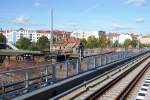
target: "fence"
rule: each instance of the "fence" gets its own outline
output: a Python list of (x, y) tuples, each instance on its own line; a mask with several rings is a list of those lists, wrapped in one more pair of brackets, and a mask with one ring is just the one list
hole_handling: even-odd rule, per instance
[(16, 69), (17, 70), (8, 71), (0, 73), (0, 90), (1, 98), (7, 97), (11, 98), (18, 95), (22, 95), (23, 94), (37, 89), (51, 84), (55, 83), (73, 76), (90, 70), (94, 69), (98, 67), (103, 67), (101, 66), (123, 59), (131, 56), (135, 54), (131, 52), (111, 52), (113, 53), (104, 54), (100, 54), (86, 57), (81, 60), (77, 59), (73, 60), (69, 60), (61, 62), (57, 62), (57, 63), (43, 65), (31, 67), (32, 68)]

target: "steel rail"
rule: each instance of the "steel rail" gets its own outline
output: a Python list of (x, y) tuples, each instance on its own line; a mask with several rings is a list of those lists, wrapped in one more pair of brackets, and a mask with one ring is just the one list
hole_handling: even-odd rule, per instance
[(105, 85), (100, 89), (96, 91), (87, 97), (86, 96), (86, 100), (95, 100), (101, 95), (107, 91), (110, 90), (108, 89), (114, 86), (114, 85), (122, 79), (129, 73), (135, 69), (138, 65), (142, 63), (147, 59), (150, 57), (149, 55), (148, 57), (147, 57), (143, 59), (139, 62), (134, 65), (131, 69), (129, 69), (122, 74), (118, 77), (113, 80)]
[(138, 76), (134, 78), (130, 84), (128, 84), (128, 86), (121, 92), (117, 98), (117, 100), (125, 100), (125, 99), (135, 86), (137, 83), (141, 78), (150, 66), (150, 61), (145, 67), (138, 75)]
[[(68, 91), (65, 92), (65, 93), (63, 93), (51, 99), (57, 100), (58, 99), (72, 92), (74, 92), (76, 90), (86, 85), (85, 85), (90, 83), (116, 70), (116, 69), (118, 69), (118, 68), (122, 68), (122, 66), (124, 66), (127, 65), (132, 62), (132, 63), (135, 62), (136, 60), (143, 56), (140, 56), (133, 59), (133, 60), (125, 62), (123, 64), (120, 65), (118, 65), (118, 67), (114, 68), (109, 71), (101, 75), (98, 76), (88, 81), (87, 81), (82, 84), (72, 89), (71, 89)], [(87, 89), (83, 91), (76, 95), (75, 97), (73, 97), (71, 99), (75, 99), (75, 97), (77, 97), (88, 90), (88, 88), (90, 88), (93, 87), (98, 84), (101, 83), (103, 81), (107, 80), (107, 79), (102, 80), (94, 85), (94, 86), (87, 87)], [(114, 73), (112, 74), (116, 74), (117, 72)], [(126, 68), (126, 67), (125, 67)], [(123, 68), (124, 69), (124, 68)]]

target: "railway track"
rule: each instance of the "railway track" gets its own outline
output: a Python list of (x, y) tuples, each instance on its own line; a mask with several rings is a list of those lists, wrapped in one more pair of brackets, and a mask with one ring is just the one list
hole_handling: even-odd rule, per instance
[(136, 83), (141, 77), (147, 69), (149, 66), (150, 58), (147, 59), (147, 60), (138, 66), (133, 70), (131, 72), (124, 76), (125, 75), (120, 75), (123, 77), (121, 78), (117, 81), (115, 83), (115, 80), (113, 80), (111, 86), (106, 90), (104, 91), (106, 92), (101, 93), (97, 93), (97, 96), (89, 97), (89, 98), (93, 99), (97, 98), (101, 100), (124, 100), (124, 98), (126, 98), (128, 94), (132, 89), (135, 85)]
[(127, 63), (118, 68), (114, 69), (99, 76), (84, 83), (79, 87), (75, 88), (66, 95), (61, 95), (53, 99), (59, 98), (61, 100), (68, 100), (72, 99), (77, 100), (85, 100), (83, 99), (92, 100), (98, 99), (103, 100), (114, 100), (119, 99), (121, 100), (125, 98), (132, 89), (136, 83), (142, 76), (144, 73), (148, 68), (150, 64), (150, 55), (149, 53), (135, 59), (130, 62)]

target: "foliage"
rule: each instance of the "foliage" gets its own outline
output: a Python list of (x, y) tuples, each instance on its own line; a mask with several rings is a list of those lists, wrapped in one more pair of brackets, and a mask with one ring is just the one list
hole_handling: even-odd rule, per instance
[(6, 43), (6, 38), (1, 32), (0, 35), (0, 43)]
[(93, 36), (88, 37), (87, 41), (86, 39), (82, 39), (80, 40), (83, 44), (85, 47), (86, 48), (90, 48), (90, 49), (94, 48), (98, 48), (99, 47), (104, 48), (110, 46), (114, 45), (113, 44), (112, 41), (111, 41), (108, 39), (107, 38), (104, 34), (104, 36), (99, 37), (101, 38), (96, 38)]
[(132, 41), (130, 39), (126, 39), (124, 42), (124, 45), (125, 49), (128, 49), (131, 44), (132, 46)]
[(89, 36), (91, 37), (88, 37), (86, 45), (86, 48), (91, 48), (89, 49), (96, 48), (100, 45), (99, 44), (98, 41), (99, 43), (98, 39), (93, 36)]
[(143, 47), (147, 47), (150, 48), (150, 44), (142, 44)]
[(109, 39), (107, 39), (107, 47), (112, 47), (113, 46), (113, 42)]
[(87, 40), (84, 38), (80, 40), (84, 47), (85, 45), (85, 48), (87, 44)]
[(53, 43), (57, 42), (58, 40), (58, 38), (53, 36)]
[(119, 47), (119, 43), (117, 39), (113, 44), (113, 47)]
[(34, 42), (32, 42), (29, 49), (33, 51), (37, 51), (38, 49), (37, 44)]
[(103, 48), (107, 47), (108, 41), (107, 37), (105, 36), (107, 35), (104, 35), (99, 38), (100, 47)]
[(37, 41), (37, 45), (39, 50), (45, 50), (49, 49), (49, 41), (47, 37), (45, 36), (40, 37)]
[(31, 44), (31, 40), (27, 38), (23, 38), (25, 37), (21, 38), (16, 42), (16, 46), (20, 49), (24, 49), (25, 50), (29, 49), (29, 48)]
[(132, 47), (136, 48), (138, 44), (139, 41), (137, 40), (132, 40)]

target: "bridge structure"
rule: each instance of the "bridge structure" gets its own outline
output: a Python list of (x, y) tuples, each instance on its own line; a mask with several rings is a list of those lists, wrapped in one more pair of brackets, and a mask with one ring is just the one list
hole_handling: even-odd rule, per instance
[(124, 62), (146, 53), (149, 52), (149, 48), (148, 50), (143, 50), (137, 53), (129, 51), (113, 52), (102, 54), (98, 54), (84, 57), (83, 59), (78, 59), (70, 60), (48, 64), (44, 64), (36, 66), (31, 66), (31, 67), (13, 70), (10, 71), (0, 72), (0, 99), (10, 99), (14, 98), (16, 100), (26, 99), (33, 100), (31, 99), (42, 100), (46, 100), (55, 96), (69, 89), (86, 81), (91, 78), (95, 77), (95, 76), (103, 73), (115, 67)]

